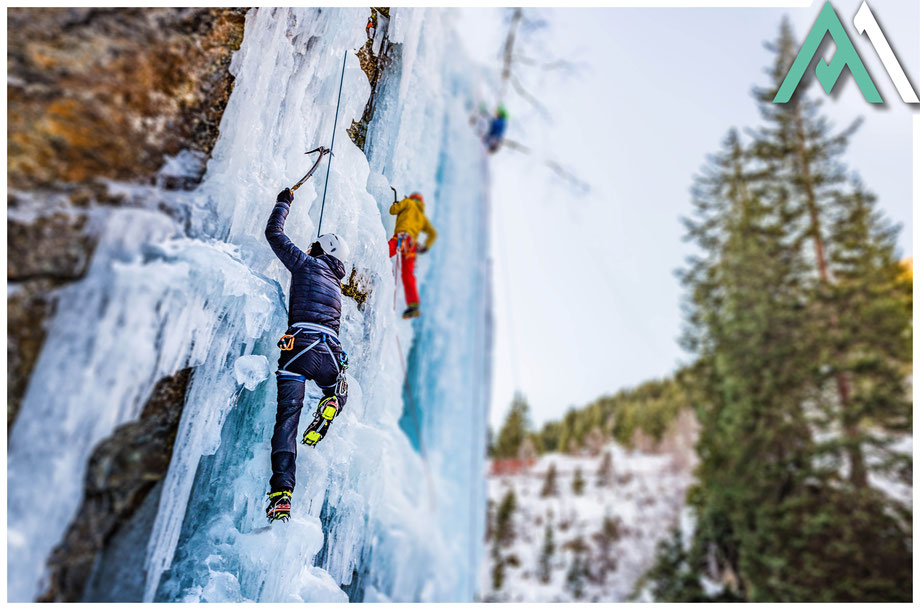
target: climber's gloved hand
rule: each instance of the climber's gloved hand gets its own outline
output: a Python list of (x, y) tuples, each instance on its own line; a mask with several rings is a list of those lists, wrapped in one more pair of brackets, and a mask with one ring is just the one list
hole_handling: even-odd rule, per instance
[(286, 188), (278, 194), (276, 201), (279, 202), (284, 202), (289, 204), (292, 203), (294, 197), (293, 193), (290, 188)]
[(420, 254), (424, 254), (428, 252), (428, 246), (426, 245), (422, 245), (418, 247), (418, 253)]

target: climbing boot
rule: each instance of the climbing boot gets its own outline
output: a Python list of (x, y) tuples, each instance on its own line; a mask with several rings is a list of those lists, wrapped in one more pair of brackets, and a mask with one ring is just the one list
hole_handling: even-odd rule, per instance
[(290, 517), (292, 491), (287, 489), (283, 489), (279, 491), (268, 493), (269, 502), (265, 512), (269, 522), (279, 521), (287, 521)]
[(420, 307), (418, 304), (414, 304), (407, 307), (407, 308), (403, 313), (402, 318), (407, 319), (416, 318), (420, 316)]
[(323, 398), (320, 402), (313, 420), (306, 430), (302, 439), (302, 444), (312, 446), (316, 445), (325, 435), (332, 421), (339, 411), (339, 404), (336, 395), (331, 395)]

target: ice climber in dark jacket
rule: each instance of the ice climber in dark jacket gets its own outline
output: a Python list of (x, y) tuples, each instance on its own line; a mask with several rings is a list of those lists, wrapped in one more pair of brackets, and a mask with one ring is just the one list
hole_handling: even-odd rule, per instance
[(345, 274), (344, 262), (349, 256), (348, 246), (340, 237), (330, 233), (319, 236), (307, 253), (301, 250), (284, 234), (283, 227), (293, 201), (293, 191), (286, 189), (280, 193), (269, 218), (265, 233), (272, 250), (291, 273), (288, 326), (286, 333), (278, 343), (282, 349), (277, 374), (277, 414), (271, 445), (272, 473), (267, 514), (270, 521), (289, 519), (291, 509), (291, 497), (295, 483), (296, 435), (305, 394), (305, 382), (311, 380), (324, 392), (312, 422), (304, 433), (302, 444), (314, 445), (325, 436), (334, 418), (345, 405), (347, 394), (344, 371), (348, 364), (347, 357), (338, 340), (341, 311), (341, 281)]

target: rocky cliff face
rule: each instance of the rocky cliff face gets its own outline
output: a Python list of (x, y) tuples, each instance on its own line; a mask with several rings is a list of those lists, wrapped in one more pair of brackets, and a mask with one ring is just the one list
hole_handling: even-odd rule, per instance
[(54, 551), (49, 561), (50, 574), (48, 588), (39, 601), (72, 602), (81, 601), (88, 580), (104, 547), (131, 519), (155, 486), (166, 475), (192, 369), (187, 368), (172, 376), (164, 378), (156, 385), (138, 420), (119, 426), (112, 435), (97, 446), (89, 461), (85, 482), (85, 494), (81, 505), (64, 539)]
[(219, 122), (233, 83), (227, 69), (232, 53), (242, 41), (244, 10), (203, 8), (175, 9), (10, 9), (8, 19), (9, 45), (8, 60), (9, 184), (17, 189), (71, 182), (83, 182), (102, 177), (124, 180), (144, 180), (158, 170), (165, 154), (176, 155), (183, 147), (208, 153), (216, 140)]
[[(12, 8), (8, 10), (8, 339), (8, 427), (12, 425), (45, 336), (44, 322), (55, 309), (55, 289), (84, 276), (96, 241), (94, 229), (108, 208), (126, 203), (108, 187), (111, 180), (151, 185), (166, 159), (188, 149), (203, 163), (217, 139), (219, 123), (234, 83), (228, 69), (231, 57), (242, 41), (245, 9), (191, 8), (176, 9)], [(166, 188), (190, 188), (195, 180), (163, 183)]]

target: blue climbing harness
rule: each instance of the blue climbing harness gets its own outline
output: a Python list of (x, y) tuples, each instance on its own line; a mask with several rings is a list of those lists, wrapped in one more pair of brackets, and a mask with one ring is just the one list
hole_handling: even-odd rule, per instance
[[(335, 331), (328, 327), (318, 324), (302, 322), (290, 325), (297, 330), (292, 334), (284, 336), (279, 344), (283, 350), (293, 349), (293, 343), (294, 337), (302, 332), (307, 335), (319, 335), (316, 340), (293, 356), (284, 366), (288, 367), (301, 356), (320, 345), (324, 347), (332, 360), (338, 373), (336, 383), (336, 394), (344, 396), (347, 392), (347, 383), (345, 379), (345, 371), (348, 367), (348, 357), (339, 340)], [(279, 369), (276, 373), (277, 377), (301, 381), (306, 381), (306, 377), (286, 369)], [(340, 347), (340, 354), (337, 358), (329, 345), (330, 340)]]

